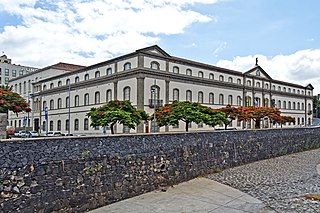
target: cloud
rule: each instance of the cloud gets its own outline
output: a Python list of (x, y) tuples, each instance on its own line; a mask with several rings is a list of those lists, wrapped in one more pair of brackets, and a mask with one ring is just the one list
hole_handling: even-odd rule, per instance
[(227, 42), (223, 42), (219, 45), (220, 46), (216, 48), (213, 53), (215, 56), (216, 57), (218, 57), (218, 53), (224, 50), (227, 46)]
[(228, 68), (241, 71), (246, 71), (250, 69), (254, 66), (255, 62), (255, 58), (258, 57), (258, 62), (261, 67), (274, 79), (295, 83), (302, 85), (306, 85), (310, 83), (315, 87), (314, 94), (320, 94), (320, 49), (307, 49), (298, 51), (290, 55), (277, 55), (272, 57), (268, 57), (263, 55), (257, 55), (253, 56), (251, 55), (242, 57), (238, 56), (231, 61), (227, 60), (222, 60), (218, 61), (217, 66)]
[(53, 1), (45, 0), (2, 0), (0, 3), (0, 11), (4, 11), (12, 16), (21, 20), (21, 24), (14, 26), (5, 26), (0, 34), (0, 45), (7, 55), (14, 55), (14, 61), (25, 64), (43, 67), (59, 61), (63, 61), (87, 65), (105, 60), (113, 56), (129, 52), (155, 43), (160, 40), (160, 35), (171, 35), (184, 33), (185, 28), (195, 23), (212, 21), (211, 17), (192, 10), (191, 5), (199, 3), (202, 4), (215, 4), (218, 0), (97, 0), (57, 0)]

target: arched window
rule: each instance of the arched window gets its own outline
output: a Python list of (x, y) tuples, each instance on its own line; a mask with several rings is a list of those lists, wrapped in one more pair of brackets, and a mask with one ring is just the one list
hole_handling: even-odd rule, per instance
[(300, 94), (300, 90), (297, 90), (297, 94)]
[(201, 71), (198, 72), (198, 77), (203, 78), (203, 72)]
[(309, 91), (308, 90), (308, 95), (311, 96), (311, 92)]
[(251, 81), (249, 80), (247, 80), (247, 86), (251, 86)]
[(50, 83), (50, 89), (53, 89), (54, 87), (54, 83)]
[(267, 89), (269, 89), (269, 86), (266, 82), (265, 87)]
[(44, 111), (46, 106), (47, 108), (47, 102), (45, 101), (43, 101), (43, 108), (42, 108)]
[(276, 90), (276, 86), (274, 84), (273, 86), (273, 90)]
[(294, 93), (296, 93), (296, 90), (294, 89), (291, 91)]
[(198, 103), (203, 103), (203, 93), (204, 92), (200, 91), (198, 93)]
[[(43, 121), (42, 124), (42, 130), (45, 131), (46, 131), (46, 121)], [(21, 123), (19, 119), (19, 128), (21, 125), (20, 123)]]
[(95, 74), (95, 78), (101, 77), (100, 76), (100, 71), (96, 71)]
[(278, 108), (281, 109), (281, 102), (282, 101), (278, 100)]
[(95, 104), (100, 104), (100, 92), (98, 91), (96, 92), (95, 93)]
[(231, 77), (229, 77), (228, 80), (229, 83), (233, 83), (233, 78)]
[(296, 110), (296, 102), (293, 102), (293, 110)]
[(57, 123), (57, 131), (61, 131), (61, 120), (58, 120)]
[(49, 124), (49, 131), (53, 131), (53, 121), (51, 120)]
[(112, 90), (110, 89), (109, 88), (106, 92), (106, 102), (108, 102), (112, 100)]
[(131, 69), (131, 63), (130, 62), (126, 62), (124, 65), (124, 70), (128, 70)]
[(297, 110), (300, 110), (300, 102), (298, 102), (297, 105)]
[(283, 101), (283, 109), (286, 109), (287, 108), (286, 103), (286, 101)]
[(150, 93), (151, 91), (151, 99), (153, 103), (154, 106), (158, 106), (157, 105), (160, 95), (160, 87), (156, 85), (152, 85), (154, 86), (151, 86)]
[(65, 107), (68, 108), (70, 105), (70, 98), (68, 97), (66, 97), (66, 103)]
[(209, 104), (212, 104), (213, 106), (214, 102), (214, 93), (209, 93)]
[(237, 79), (237, 84), (241, 84), (241, 79)]
[(79, 76), (76, 76), (75, 79), (75, 83), (79, 82)]
[(62, 85), (62, 81), (58, 81), (58, 87), (61, 87)]
[(192, 70), (191, 69), (187, 69), (186, 71), (186, 75), (192, 76)]
[(70, 128), (70, 124), (68, 118), (65, 123), (65, 131), (68, 131)]
[(89, 105), (89, 95), (87, 92), (84, 96), (84, 103), (85, 107), (87, 105)]
[(270, 99), (266, 98), (264, 100), (263, 106), (264, 106), (268, 107), (269, 105), (269, 100)]
[(256, 85), (256, 87), (260, 88), (261, 86), (260, 82), (257, 82)]
[(79, 95), (77, 95), (75, 96), (74, 105), (75, 107), (79, 106)]
[(89, 74), (85, 74), (84, 79), (85, 80), (89, 80)]
[(219, 94), (219, 104), (222, 105), (224, 104), (224, 95), (223, 94)]
[(61, 109), (62, 107), (62, 99), (60, 98), (58, 98), (58, 109)]
[(173, 101), (179, 101), (179, 90), (175, 88), (174, 90), (173, 88)]
[(70, 79), (67, 79), (66, 81), (66, 85), (69, 85), (70, 83)]
[(127, 86), (127, 88), (126, 86), (123, 90), (123, 96), (124, 100), (129, 101), (130, 101), (130, 99), (131, 93), (130, 95), (131, 91), (131, 88)]
[(312, 104), (308, 103), (308, 111), (311, 111), (311, 105)]
[(214, 79), (214, 74), (212, 73), (209, 74), (209, 79), (213, 79), (212, 80)]
[(224, 81), (224, 78), (221, 74), (219, 77), (219, 81)]
[(77, 131), (79, 130), (79, 121), (80, 120), (76, 119), (74, 121), (74, 130)]
[[(44, 86), (43, 84), (43, 90), (46, 90), (47, 89), (45, 84)], [(21, 95), (21, 83), (20, 86), (20, 92), (19, 92)]]
[(150, 65), (151, 69), (160, 70), (160, 64), (158, 62), (154, 61), (152, 61)]
[(241, 104), (242, 98), (239, 96), (237, 96), (237, 105), (240, 106), (241, 106)]
[(175, 66), (173, 68), (173, 73), (177, 73), (178, 75), (179, 71), (179, 67)]
[(111, 75), (112, 73), (112, 68), (107, 68), (106, 71), (106, 75)]
[(89, 130), (89, 120), (90, 119), (86, 118), (84, 120), (84, 130)]
[(233, 105), (233, 97), (234, 96), (230, 95), (228, 97), (228, 104)]
[(297, 124), (300, 125), (300, 118), (298, 116), (298, 118), (297, 121), (298, 119)]
[(286, 92), (286, 87), (283, 87), (283, 91)]
[(252, 102), (252, 98), (250, 96), (246, 96), (245, 101), (245, 107), (250, 106), (251, 106)]
[(291, 88), (288, 88), (288, 92), (291, 93)]
[(192, 91), (191, 90), (187, 90), (186, 93), (186, 100), (192, 102)]
[(281, 87), (279, 85), (278, 87), (278, 91), (281, 91)]
[(54, 100), (52, 100), (54, 99), (50, 100), (50, 110), (53, 110), (54, 108)]
[(291, 110), (291, 102), (289, 100), (288, 105), (288, 109)]

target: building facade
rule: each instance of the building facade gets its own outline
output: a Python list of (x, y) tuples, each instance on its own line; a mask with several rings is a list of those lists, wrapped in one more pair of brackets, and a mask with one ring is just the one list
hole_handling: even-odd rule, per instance
[[(100, 63), (62, 74), (52, 73), (51, 77), (34, 81), (31, 93), (33, 114), (31, 123), (36, 131), (55, 131), (70, 132), (74, 134), (102, 134), (106, 132), (105, 128), (98, 127), (94, 128), (90, 127), (90, 120), (86, 115), (90, 108), (102, 105), (111, 100), (128, 100), (139, 109), (144, 109), (147, 113), (152, 114), (156, 107), (162, 106), (175, 100), (182, 101), (187, 100), (215, 108), (220, 108), (229, 104), (235, 106), (271, 106), (279, 108), (282, 114), (295, 117), (297, 126), (304, 126), (312, 123), (312, 107), (313, 89), (312, 85), (303, 86), (273, 79), (257, 64), (251, 69), (245, 73), (171, 56), (159, 47), (155, 45)], [(119, 124), (116, 128), (117, 133), (151, 132), (153, 122), (138, 125), (137, 130), (131, 130)], [(157, 131), (183, 131), (185, 127), (182, 121), (178, 126), (160, 127)], [(201, 124), (190, 124), (190, 131), (212, 129), (212, 127)], [(231, 125), (236, 128), (253, 128), (250, 122), (244, 124), (236, 120)], [(13, 126), (20, 121), (23, 114), (13, 120)], [(20, 85), (19, 79), (15, 79), (11, 85)], [(48, 116), (45, 116), (47, 108)], [(16, 91), (20, 91), (18, 86)]]
[(37, 68), (30, 67), (13, 64), (11, 63), (11, 59), (9, 59), (6, 55), (2, 55), (0, 58), (0, 85), (8, 85), (10, 80), (13, 78), (27, 74), (37, 70)]

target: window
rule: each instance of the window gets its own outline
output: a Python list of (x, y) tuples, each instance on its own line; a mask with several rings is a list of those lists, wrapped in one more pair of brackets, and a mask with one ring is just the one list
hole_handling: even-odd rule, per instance
[(76, 76), (75, 79), (75, 83), (79, 82), (79, 76)]
[(191, 69), (187, 69), (186, 71), (186, 75), (192, 76), (192, 70)]
[(294, 93), (297, 91), (294, 89), (291, 91)]
[(152, 61), (150, 65), (151, 69), (159, 70), (160, 68), (160, 64), (158, 62), (154, 61), (153, 62)]
[(95, 104), (100, 104), (100, 92), (96, 91), (98, 92), (95, 92)]
[(131, 91), (131, 88), (127, 86), (127, 88), (126, 86), (123, 90), (123, 96), (124, 100), (129, 101), (130, 101), (130, 99), (131, 93), (130, 95)]
[(300, 110), (300, 102), (298, 102), (297, 105), (297, 110)]
[(109, 88), (106, 92), (106, 102), (108, 102), (112, 100), (112, 90), (110, 89)]
[(288, 88), (288, 92), (291, 93), (291, 88)]
[(89, 74), (85, 74), (84, 79), (85, 80), (89, 80)]
[(293, 102), (293, 110), (297, 109), (296, 108), (296, 102)]
[[(43, 121), (42, 124), (42, 130), (45, 131), (46, 131), (46, 121)], [(20, 119), (19, 122), (19, 128), (21, 124), (21, 123)]]
[(75, 107), (79, 106), (79, 95), (77, 95), (75, 96), (74, 105)]
[(201, 71), (198, 72), (198, 77), (203, 78), (203, 72)]
[(233, 83), (233, 78), (231, 77), (229, 77), (228, 80), (229, 83)]
[(46, 106), (47, 108), (47, 104), (46, 101), (43, 101), (43, 110), (44, 110)]
[(53, 110), (54, 108), (54, 100), (50, 100), (50, 110)]
[(179, 90), (177, 89), (173, 89), (173, 101), (179, 101)]
[(53, 121), (50, 121), (49, 126), (49, 130), (52, 131), (53, 131)]
[(96, 71), (95, 74), (95, 78), (101, 77), (100, 76), (100, 71)]
[(308, 95), (311, 96), (311, 92), (309, 91), (308, 90)]
[(222, 105), (224, 104), (224, 95), (223, 94), (219, 94), (219, 104)]
[(19, 76), (23, 75), (24, 71), (22, 70), (19, 71)]
[(31, 93), (31, 80), (28, 80), (28, 93)]
[(58, 98), (58, 109), (61, 109), (62, 107), (62, 99), (60, 98)]
[(187, 90), (186, 93), (186, 100), (192, 102), (192, 91), (191, 90)]
[(263, 107), (264, 106), (268, 107), (269, 105), (269, 99), (267, 98), (265, 98), (263, 103)]
[(209, 79), (212, 79), (213, 81), (214, 77), (214, 74), (210, 73), (209, 75)]
[(179, 71), (179, 67), (175, 66), (173, 68), (173, 73), (177, 73), (178, 75)]
[(66, 107), (67, 109), (70, 105), (70, 98), (68, 97), (66, 97)]
[(249, 80), (247, 80), (247, 86), (251, 86), (251, 81)]
[(308, 107), (308, 111), (311, 111), (311, 104), (309, 102)]
[(57, 123), (57, 131), (61, 131), (61, 120), (58, 120)]
[(279, 85), (278, 87), (278, 91), (281, 91), (281, 87)]
[(230, 95), (228, 97), (228, 104), (233, 105), (233, 97), (234, 96)]
[(291, 110), (291, 102), (289, 100), (288, 105), (288, 109)]
[(237, 79), (237, 84), (241, 84), (241, 79)]
[(260, 82), (257, 82), (256, 85), (256, 87), (260, 88), (261, 86)]
[(265, 84), (265, 88), (268, 89), (269, 89), (269, 85), (267, 84)]
[(132, 63), (128, 62), (124, 64), (124, 70), (128, 70), (131, 69), (131, 64)]
[[(19, 94), (22, 94), (22, 83), (19, 83)], [(45, 84), (43, 87), (43, 90), (45, 90)]]
[(87, 92), (84, 96), (84, 104), (85, 106), (89, 105), (89, 95)]
[(15, 84), (15, 92), (18, 92), (18, 86), (19, 85)]
[(297, 124), (300, 125), (300, 118), (298, 116), (298, 118), (297, 121), (298, 119)]
[(65, 130), (68, 131), (69, 131), (70, 128), (70, 124), (68, 118), (65, 123)]
[(12, 70), (12, 77), (16, 77), (16, 70)]
[(67, 79), (66, 81), (66, 85), (69, 85), (70, 83), (70, 79)]
[(297, 90), (297, 94), (300, 94), (300, 90)]
[(245, 107), (250, 106), (251, 106), (252, 100), (250, 96), (246, 96), (245, 99)]
[(198, 93), (198, 103), (203, 103), (203, 93), (204, 92), (200, 91)]
[(283, 101), (283, 109), (286, 109), (287, 108), (286, 103), (286, 101)]
[(112, 73), (112, 68), (107, 68), (106, 73), (106, 75), (111, 75)]
[(5, 76), (9, 76), (9, 69), (5, 69)]
[(219, 77), (219, 81), (224, 81), (224, 78), (221, 74)]
[(273, 90), (276, 90), (276, 86), (274, 84), (273, 86)]
[(26, 88), (27, 90), (26, 86), (27, 87), (26, 85), (26, 81), (24, 81), (23, 86), (23, 93), (26, 94)]
[(89, 120), (90, 119), (86, 118), (84, 120), (84, 130), (89, 130)]
[(286, 92), (286, 87), (283, 87), (283, 91)]
[(74, 121), (74, 130), (77, 131), (79, 130), (79, 121), (80, 120), (76, 119)]
[(209, 93), (209, 104), (214, 104), (214, 93)]
[(278, 104), (278, 108), (281, 109), (281, 101), (279, 99)]
[(54, 84), (52, 82), (50, 85), (50, 89), (53, 89), (54, 88)]
[(237, 96), (237, 105), (240, 106), (241, 106), (241, 104), (242, 98), (239, 96)]
[(58, 87), (61, 87), (62, 85), (62, 81), (58, 81)]
[(304, 125), (304, 118), (301, 118), (301, 124)]

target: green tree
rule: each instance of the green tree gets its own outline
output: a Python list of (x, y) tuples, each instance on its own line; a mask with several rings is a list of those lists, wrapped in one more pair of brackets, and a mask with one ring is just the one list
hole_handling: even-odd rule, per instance
[(141, 119), (148, 119), (149, 116), (142, 110), (138, 110), (132, 106), (132, 105), (129, 101), (125, 101), (113, 100), (102, 106), (97, 108), (92, 108), (86, 115), (91, 118), (91, 127), (100, 126), (110, 126), (111, 134), (114, 134), (114, 125), (118, 123), (119, 124), (125, 125), (134, 130), (136, 126), (141, 123)]
[(237, 116), (241, 113), (241, 109), (234, 107), (228, 104), (226, 107), (224, 107), (217, 109), (218, 112), (222, 112), (224, 114), (225, 118), (226, 119), (222, 119), (223, 124), (224, 122), (225, 128), (226, 130), (228, 126), (229, 125), (231, 124), (233, 120), (235, 120)]
[(319, 113), (320, 105), (320, 101), (319, 101), (317, 96), (313, 96), (313, 112), (315, 113), (315, 117), (319, 117), (320, 111)]
[(199, 124), (201, 121), (209, 125), (213, 124), (218, 122), (214, 115), (219, 113), (209, 109), (209, 108), (202, 105), (198, 103), (192, 103), (188, 101), (181, 102), (175, 101), (173, 103), (165, 105), (164, 107), (157, 109), (156, 114), (157, 123), (160, 127), (170, 125), (178, 125), (180, 120), (181, 121), (185, 122), (185, 126), (187, 133), (188, 131), (189, 124), (193, 122)]
[(31, 111), (31, 108), (28, 107), (28, 104), (25, 99), (21, 97), (18, 93), (12, 91), (12, 87), (6, 86), (0, 86), (0, 112), (3, 113), (8, 113), (8, 111), (11, 111), (16, 113), (17, 114), (22, 111), (29, 112)]

